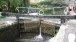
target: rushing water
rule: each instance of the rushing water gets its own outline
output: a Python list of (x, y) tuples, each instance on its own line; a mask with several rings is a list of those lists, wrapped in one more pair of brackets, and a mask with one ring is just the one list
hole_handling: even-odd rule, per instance
[(39, 34), (37, 33), (26, 33), (22, 35), (21, 36), (16, 42), (45, 42), (52, 37), (50, 35), (42, 34), (41, 30), (41, 26), (39, 29)]
[[(69, 21), (61, 25), (59, 30), (57, 34), (52, 38), (50, 37), (52, 39), (48, 39), (50, 38), (45, 36), (47, 38), (44, 38), (43, 34), (41, 32), (41, 28), (40, 26), (39, 33), (39, 34), (33, 36), (32, 38), (28, 39), (23, 39), (20, 41), (27, 42), (76, 42), (75, 38), (76, 30), (76, 20), (69, 20)], [(25, 37), (27, 38), (26, 35)], [(29, 35), (29, 34), (28, 33), (28, 35)]]
[(39, 41), (43, 40), (42, 34), (41, 31), (41, 26), (39, 29), (39, 36), (38, 34), (35, 38), (34, 36), (34, 40), (39, 40)]
[(40, 26), (39, 31), (40, 31), (38, 36), (36, 36), (36, 38), (43, 39), (41, 31), (41, 27)]

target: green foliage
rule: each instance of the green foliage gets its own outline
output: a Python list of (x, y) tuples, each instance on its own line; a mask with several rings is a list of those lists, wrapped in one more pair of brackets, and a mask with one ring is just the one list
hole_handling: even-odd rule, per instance
[(67, 6), (66, 4), (61, 4), (55, 3), (57, 4), (50, 4), (54, 7), (56, 7)]
[(45, 15), (52, 15), (53, 14), (53, 10), (51, 9), (47, 10), (44, 10)]
[[(16, 9), (14, 8), (19, 7), (28, 7), (29, 5), (29, 0), (0, 0), (0, 6), (2, 9), (2, 11), (6, 11), (4, 10), (12, 12), (16, 12)], [(4, 7), (4, 8), (3, 9), (3, 7)]]
[(64, 15), (64, 11), (65, 7), (63, 8), (55, 8), (55, 14), (53, 15)]
[(5, 18), (5, 16), (0, 16), (0, 20), (1, 19)]
[(30, 4), (31, 7), (34, 7), (32, 6), (38, 7), (38, 4)]
[(51, 5), (51, 2), (41, 1), (43, 2), (38, 3), (41, 5)]

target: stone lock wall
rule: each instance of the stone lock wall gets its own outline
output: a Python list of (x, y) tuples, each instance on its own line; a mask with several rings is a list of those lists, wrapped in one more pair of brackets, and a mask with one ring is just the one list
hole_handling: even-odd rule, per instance
[(18, 30), (20, 29), (17, 28), (17, 24), (11, 24), (13, 25), (4, 26), (0, 27), (0, 42), (14, 42), (14, 41), (18, 36)]
[[(24, 26), (25, 32), (29, 32), (33, 33), (31, 32), (35, 33), (39, 33), (39, 27), (40, 29), (39, 24), (40, 23), (34, 22), (29, 23), (31, 22), (27, 23), (24, 23)], [(48, 34), (54, 36), (55, 34), (55, 25), (51, 25), (53, 24), (49, 25), (51, 24), (41, 23), (41, 27), (42, 33)]]

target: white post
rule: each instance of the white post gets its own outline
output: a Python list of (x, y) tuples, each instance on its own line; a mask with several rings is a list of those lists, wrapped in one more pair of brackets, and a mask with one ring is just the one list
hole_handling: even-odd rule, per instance
[(55, 11), (53, 7), (53, 14), (55, 14)]
[(30, 7), (28, 7), (28, 14), (30, 10), (29, 11)]

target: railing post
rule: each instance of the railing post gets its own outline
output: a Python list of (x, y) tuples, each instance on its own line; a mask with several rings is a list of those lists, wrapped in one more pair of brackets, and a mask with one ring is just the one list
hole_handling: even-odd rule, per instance
[(17, 22), (18, 34), (19, 38), (20, 36), (20, 30), (19, 19), (19, 14), (16, 15)]
[(61, 18), (61, 24), (64, 23), (65, 23), (65, 18)]
[(76, 19), (76, 15), (74, 15), (74, 19)]

